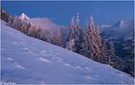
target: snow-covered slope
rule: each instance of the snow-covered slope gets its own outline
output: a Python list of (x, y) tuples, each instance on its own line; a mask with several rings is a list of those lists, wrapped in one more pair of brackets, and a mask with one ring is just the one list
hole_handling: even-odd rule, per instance
[(2, 44), (1, 48), (2, 56), (1, 54), (2, 64), (2, 74), (1, 72), (3, 82), (25, 83), (62, 83), (66, 84), (68, 83), (77, 84), (81, 83), (85, 84), (90, 83), (97, 83), (95, 84), (102, 83), (102, 84), (109, 83), (122, 83), (120, 84), (129, 83), (127, 84), (135, 82), (134, 81), (132, 77), (131, 77), (127, 74), (117, 70), (107, 65), (101, 64), (86, 58), (85, 57), (75, 53), (69, 51), (65, 49), (39, 40), (34, 38), (29, 37), (16, 30), (5, 25), (5, 24), (7, 24), (2, 21), (1, 34), (2, 32)]

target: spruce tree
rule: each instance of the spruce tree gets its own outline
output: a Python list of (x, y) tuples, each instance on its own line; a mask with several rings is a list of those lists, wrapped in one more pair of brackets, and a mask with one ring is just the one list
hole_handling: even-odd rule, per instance
[(57, 45), (63, 47), (63, 43), (61, 34), (60, 29), (59, 27), (57, 30), (56, 39), (57, 39), (56, 42), (57, 40)]
[(102, 42), (101, 38), (100, 33), (98, 29), (94, 24), (93, 18), (94, 17), (90, 16), (90, 22), (91, 23), (87, 24), (85, 31), (85, 34), (87, 42), (87, 44), (89, 55), (88, 57), (94, 60), (98, 61), (102, 63), (104, 62), (103, 49), (104, 51)]
[[(80, 49), (83, 49), (81, 48), (82, 40), (83, 40), (83, 33), (80, 26), (79, 14), (78, 13), (76, 18), (76, 24), (74, 24), (74, 17), (73, 16), (71, 21), (71, 25), (70, 25), (69, 33), (68, 33), (67, 42), (66, 42), (66, 47), (68, 50), (71, 50), (71, 44), (72, 44), (72, 51), (77, 52), (77, 53), (80, 53)], [(70, 44), (70, 43), (72, 43)], [(69, 49), (70, 48), (70, 49)]]
[(5, 20), (3, 21), (8, 22), (9, 17), (10, 17), (8, 13), (4, 11), (2, 7), (0, 7), (1, 9), (1, 18), (0, 16), (1, 20)]
[(86, 22), (85, 27), (86, 29), (84, 32), (83, 36), (83, 40), (81, 45), (82, 49), (80, 49), (80, 54), (85, 55), (83, 56), (89, 57), (90, 52), (89, 49), (88, 44), (89, 46), (88, 42), (87, 38), (88, 40), (87, 36), (88, 37), (86, 32), (88, 32), (86, 30), (89, 30), (88, 29), (88, 25), (89, 25), (87, 20), (86, 18)]
[(115, 55), (114, 45), (112, 41), (112, 37), (111, 36), (111, 40), (109, 44), (110, 44), (110, 48), (109, 59), (108, 58), (109, 65), (113, 64), (112, 60), (114, 59)]
[(74, 17), (73, 15), (71, 22), (70, 28), (69, 29), (68, 36), (66, 42), (66, 49), (70, 50), (75, 52), (76, 51), (75, 44), (74, 36), (75, 30)]
[(109, 50), (107, 45), (106, 40), (103, 40), (103, 59), (104, 63), (109, 64), (108, 60), (109, 58)]
[(76, 50), (74, 46), (75, 46), (75, 40), (73, 39), (69, 40), (71, 41), (66, 42), (66, 46), (68, 47), (65, 48), (71, 51), (75, 52), (75, 50)]
[(83, 38), (83, 34), (82, 30), (80, 26), (79, 13), (77, 13), (76, 20), (75, 33), (75, 40), (76, 52), (79, 53), (80, 53), (81, 48), (82, 50)]

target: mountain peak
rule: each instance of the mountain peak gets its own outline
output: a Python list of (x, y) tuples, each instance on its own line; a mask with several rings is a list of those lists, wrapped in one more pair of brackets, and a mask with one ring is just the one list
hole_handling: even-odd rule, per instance
[(22, 13), (18, 18), (22, 20), (24, 20), (31, 19), (24, 13)]
[(127, 23), (127, 20), (125, 20), (121, 19), (118, 23), (118, 24), (120, 27), (121, 28), (125, 27)]

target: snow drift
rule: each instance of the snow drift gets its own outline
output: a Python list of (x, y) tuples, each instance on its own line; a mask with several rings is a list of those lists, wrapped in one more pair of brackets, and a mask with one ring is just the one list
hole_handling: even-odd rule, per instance
[(1, 73), (3, 82), (13, 82), (19, 84), (27, 84), (31, 83), (36, 84), (43, 84), (41, 83), (51, 84), (55, 83), (56, 84), (98, 84), (129, 84), (134, 83), (134, 79), (127, 74), (123, 72), (119, 71), (115, 69), (110, 66), (102, 64), (99, 63), (86, 58), (86, 57), (80, 55), (73, 52), (71, 52), (65, 49), (45, 42), (31, 37), (29, 37), (18, 31), (12, 28), (5, 25), (6, 23), (2, 21), (1, 22), (1, 34), (2, 32), (1, 53), (2, 53), (1, 58), (2, 64), (1, 68), (2, 72)]

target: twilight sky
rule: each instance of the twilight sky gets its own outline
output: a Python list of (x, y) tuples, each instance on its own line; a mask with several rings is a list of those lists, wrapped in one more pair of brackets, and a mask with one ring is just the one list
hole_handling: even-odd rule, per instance
[(118, 20), (122, 19), (126, 19), (130, 20), (133, 19), (134, 15), (134, 2), (132, 1), (49, 1), (51, 2), (47, 1), (2, 1), (1, 5), (5, 11), (9, 11), (7, 12), (12, 15), (16, 15), (18, 16), (22, 13), (28, 14), (27, 15), (31, 18), (41, 18), (43, 17), (51, 19), (51, 20), (57, 24), (66, 25), (64, 26), (69, 26), (71, 21), (72, 16), (76, 16), (77, 13), (79, 13), (80, 17), (80, 21), (81, 25), (84, 25), (87, 17), (88, 20), (89, 18), (89, 16), (92, 15), (94, 19), (95, 24), (100, 24), (98, 25), (105, 24), (113, 24), (117, 22)]

